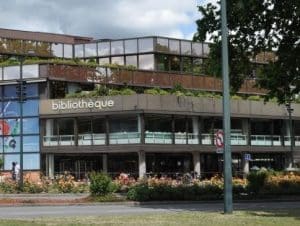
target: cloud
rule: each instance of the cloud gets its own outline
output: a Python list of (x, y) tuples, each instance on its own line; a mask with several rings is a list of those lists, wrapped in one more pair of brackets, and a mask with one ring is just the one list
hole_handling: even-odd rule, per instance
[(96, 38), (121, 38), (152, 35), (157, 35), (168, 36), (178, 38), (191, 38), (191, 33), (196, 32), (195, 21), (199, 16), (197, 5), (200, 3), (196, 0), (186, 0), (182, 1), (174, 0), (113, 0), (115, 1), (107, 0), (71, 0), (25, 0), (10, 0), (5, 3), (0, 5), (0, 27), (4, 28), (35, 31), (39, 31), (77, 35), (88, 36)]

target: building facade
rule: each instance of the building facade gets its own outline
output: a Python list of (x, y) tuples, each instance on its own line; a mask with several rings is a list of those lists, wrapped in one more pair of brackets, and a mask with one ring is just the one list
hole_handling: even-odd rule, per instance
[[(161, 37), (146, 37), (117, 40), (95, 40), (91, 38), (74, 36), (0, 29), (0, 53), (3, 64), (1, 68), (0, 88), (1, 98), (0, 153), (4, 161), (4, 171), (10, 171), (12, 162), (18, 162), (23, 157), (23, 167), (26, 172), (41, 172), (50, 177), (68, 171), (78, 179), (85, 179), (90, 171), (104, 171), (114, 176), (124, 172), (136, 177), (147, 175), (168, 175), (173, 177), (192, 171), (200, 177), (209, 177), (223, 171), (223, 157), (221, 151), (216, 147), (215, 133), (222, 129), (222, 103), (219, 97), (162, 95), (144, 94), (143, 91), (148, 88), (172, 89), (178, 84), (186, 90), (221, 93), (221, 79), (205, 75), (205, 61), (209, 52), (209, 44)], [(300, 163), (300, 104), (291, 104), (294, 110), (292, 115), (293, 129), (289, 128), (288, 115), (286, 108), (275, 103), (237, 99), (231, 99), (231, 137), (233, 174), (239, 176), (248, 173), (251, 168), (263, 167), (281, 170), (287, 167), (291, 162)], [(90, 92), (98, 86), (118, 89), (129, 87), (135, 89), (137, 93), (130, 95), (117, 95), (71, 98), (72, 94), (80, 92)], [(238, 92), (243, 95), (264, 95), (265, 91), (254, 88), (255, 80), (249, 78)], [(26, 82), (26, 100), (20, 103), (17, 88), (21, 80)], [(22, 61), (21, 65), (7, 64), (7, 59), (13, 56)], [(41, 59), (28, 61), (34, 56)], [(72, 63), (61, 59), (72, 59)], [(291, 130), (294, 138), (291, 144)]]

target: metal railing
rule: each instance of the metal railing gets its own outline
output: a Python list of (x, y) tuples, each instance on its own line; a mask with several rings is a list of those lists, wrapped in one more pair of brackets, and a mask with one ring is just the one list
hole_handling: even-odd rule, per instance
[(106, 134), (79, 134), (78, 137), (78, 145), (93, 145), (91, 144), (98, 145), (105, 145), (106, 141)]
[(172, 133), (170, 132), (145, 132), (145, 143), (156, 144), (172, 144)]
[(73, 135), (53, 135), (51, 136), (44, 136), (43, 141), (43, 145), (46, 146), (70, 146), (75, 145), (75, 136)]
[(141, 134), (137, 132), (121, 132), (119, 133), (110, 133), (109, 136), (109, 143), (112, 144), (136, 144), (141, 143)]

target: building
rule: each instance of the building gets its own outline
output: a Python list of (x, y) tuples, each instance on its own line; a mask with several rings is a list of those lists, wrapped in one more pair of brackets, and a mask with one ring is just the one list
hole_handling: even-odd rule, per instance
[[(22, 153), (24, 170), (31, 175), (41, 172), (51, 177), (69, 170), (77, 179), (84, 179), (91, 170), (104, 171), (114, 176), (124, 172), (137, 177), (147, 175), (165, 175), (174, 176), (189, 172), (194, 172), (202, 177), (208, 177), (217, 173), (222, 173), (223, 156), (215, 145), (215, 133), (222, 128), (222, 100), (216, 95), (209, 97), (204, 95), (194, 96), (159, 95), (145, 94), (143, 90), (151, 88), (171, 89), (179, 85), (188, 90), (215, 93), (221, 93), (221, 79), (205, 75), (205, 61), (209, 52), (209, 44), (161, 37), (145, 37), (117, 40), (96, 40), (86, 37), (0, 29), (0, 53), (2, 62), (0, 84), (1, 101), (0, 152), (4, 160), (4, 171), (10, 172), (12, 162), (19, 162)], [(300, 164), (300, 104), (293, 104), (293, 154), (290, 150), (291, 140), (287, 109), (274, 103), (239, 99), (231, 99), (231, 135), (233, 174), (237, 175), (248, 173), (251, 168), (260, 167), (272, 168), (278, 170), (284, 169), (293, 160), (296, 164)], [(116, 89), (128, 87), (136, 90), (136, 94), (70, 98), (75, 93), (81, 91), (88, 93), (100, 84), (105, 88)], [(244, 83), (239, 92), (244, 95), (264, 95), (264, 91), (254, 87), (255, 80), (249, 79)], [(25, 80), (26, 100), (20, 103), (17, 89), (22, 85)], [(9, 57), (16, 57), (21, 64), (15, 65), (6, 62)]]

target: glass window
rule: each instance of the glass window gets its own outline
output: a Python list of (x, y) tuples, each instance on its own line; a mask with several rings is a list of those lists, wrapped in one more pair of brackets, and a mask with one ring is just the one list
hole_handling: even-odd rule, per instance
[(75, 58), (83, 58), (84, 56), (83, 51), (84, 53), (83, 48), (84, 50), (84, 45), (82, 44), (79, 45), (75, 45), (74, 49), (75, 47)]
[(185, 72), (192, 72), (192, 58), (188, 57), (182, 57), (182, 71)]
[(124, 57), (111, 57), (111, 63), (114, 64), (120, 65), (124, 65)]
[(29, 97), (38, 97), (39, 93), (38, 92), (38, 83), (32, 84), (34, 83), (29, 83), (31, 84), (27, 84), (26, 87), (26, 96)]
[(93, 133), (105, 133), (106, 129), (105, 131), (105, 119), (103, 118), (95, 118), (97, 119), (93, 119), (92, 124), (93, 124), (92, 129), (93, 127)]
[(157, 55), (156, 59), (157, 61), (157, 70), (164, 71), (169, 71), (169, 56), (165, 55)]
[(111, 54), (113, 55), (124, 54), (123, 41), (112, 41), (111, 44)]
[(110, 127), (110, 133), (123, 132), (137, 132), (138, 130), (137, 117), (133, 116), (134, 117), (127, 116), (129, 117), (116, 118), (110, 119), (109, 123), (110, 123), (109, 129)]
[(131, 53), (137, 53), (137, 39), (133, 39), (131, 40), (125, 40), (125, 52), (126, 54)]
[(4, 86), (4, 98), (15, 98), (17, 97), (16, 93), (16, 89), (17, 85), (6, 85), (8, 86)]
[(3, 74), (3, 79), (6, 80), (15, 79), (19, 79), (20, 77), (20, 66), (10, 66), (2, 68), (4, 69)]
[(209, 49), (210, 51), (209, 46), (209, 44), (205, 43), (203, 45), (203, 54), (204, 56), (208, 56), (209, 54)]
[(19, 164), (20, 160), (20, 155), (18, 154), (8, 154), (4, 155), (4, 170), (12, 170), (12, 162), (18, 162)]
[(51, 47), (52, 55), (56, 57), (63, 57), (63, 46), (62, 44), (52, 43)]
[(7, 101), (9, 102), (4, 102), (3, 109), (4, 117), (18, 117), (20, 114), (20, 109), (19, 102), (15, 101)]
[(9, 136), (14, 136), (19, 134), (20, 127), (19, 124), (20, 120), (18, 119), (5, 119), (0, 121), (1, 130), (0, 134), (2, 135)]
[(23, 118), (23, 133), (26, 134), (32, 134), (39, 133), (39, 119), (37, 118)]
[(39, 136), (23, 136), (23, 151), (26, 152), (39, 152), (40, 150), (39, 140)]
[(130, 65), (137, 67), (137, 56), (135, 55), (131, 56), (126, 56), (126, 64), (127, 66)]
[(27, 101), (23, 103), (23, 116), (38, 116), (39, 112), (39, 100), (27, 100)]
[[(2, 153), (3, 153), (3, 137), (0, 137), (0, 158), (4, 159), (2, 158)], [(0, 125), (1, 128), (0, 128), (0, 131), (2, 132), (2, 127), (1, 127), (1, 124)], [(0, 122), (1, 123), (1, 122)]]
[(23, 39), (23, 43), (24, 53), (28, 53), (34, 51), (32, 52), (36, 52), (37, 47), (37, 43), (36, 41), (24, 40)]
[(86, 44), (84, 45), (85, 51), (84, 50), (85, 57), (93, 57), (97, 56), (97, 48), (96, 43), (89, 43), (91, 44)]
[(99, 58), (99, 64), (102, 65), (109, 64), (110, 63), (110, 59), (108, 58)]
[(152, 54), (149, 54), (145, 55), (139, 55), (139, 69), (149, 70), (153, 70), (154, 68), (154, 55)]
[(23, 157), (23, 166), (24, 170), (36, 170), (40, 169), (40, 156), (37, 152), (36, 154), (24, 154)]
[(4, 152), (7, 153), (11, 152), (12, 153), (16, 153), (20, 152), (20, 137), (18, 136), (4, 136), (3, 139), (4, 148)]
[(73, 49), (72, 45), (70, 45), (64, 44), (64, 58), (73, 58)]
[(202, 43), (198, 43), (194, 42), (192, 44), (192, 55), (201, 56), (202, 56)]
[(169, 46), (170, 52), (178, 54), (180, 54), (180, 51), (179, 40), (169, 40)]
[(51, 44), (47, 42), (37, 42), (37, 48), (36, 53), (41, 56), (51, 56)]
[(180, 58), (176, 56), (171, 56), (170, 59), (170, 70), (173, 71), (180, 71)]
[(78, 121), (78, 133), (81, 134), (88, 134), (92, 133), (92, 122), (90, 118), (80, 118)]
[(202, 59), (198, 58), (194, 58), (193, 61), (193, 73), (196, 74), (201, 74), (203, 73), (202, 69), (203, 71), (202, 64), (203, 66), (202, 62)]
[(139, 52), (141, 53), (142, 52), (149, 52), (153, 51), (153, 38), (141, 38), (143, 39), (138, 39)]
[(191, 55), (191, 42), (187, 41), (181, 41), (181, 54), (184, 55)]
[(24, 65), (23, 68), (23, 78), (38, 78), (39, 76), (39, 65), (37, 64), (33, 64), (35, 65)]
[(165, 52), (169, 52), (168, 43), (168, 39), (162, 38), (157, 38), (156, 49), (158, 51)]
[(57, 121), (59, 128), (59, 135), (73, 135), (74, 133), (74, 120), (72, 119), (60, 119)]
[(98, 54), (99, 56), (103, 56), (110, 55), (110, 43), (108, 42), (98, 42)]

